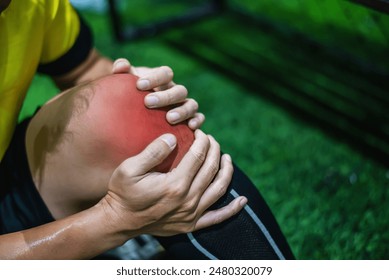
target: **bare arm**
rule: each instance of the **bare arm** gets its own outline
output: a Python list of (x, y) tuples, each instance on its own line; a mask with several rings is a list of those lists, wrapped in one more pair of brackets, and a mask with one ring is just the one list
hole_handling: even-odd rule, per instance
[(94, 206), (84, 211), (48, 224), (27, 230), (0, 236), (0, 259), (81, 259), (90, 258), (124, 243), (128, 239), (144, 233), (166, 236), (198, 230), (221, 222), (229, 218), (241, 210), (247, 200), (241, 197), (237, 198), (225, 207), (211, 211), (206, 210), (224, 194), (230, 182), (233, 170), (231, 162), (228, 156), (223, 156), (220, 162), (220, 150), (216, 140), (196, 130), (196, 140), (177, 168), (168, 173), (153, 172), (152, 169), (164, 160), (174, 149), (177, 141), (173, 135), (164, 135), (156, 139), (141, 153), (124, 161), (116, 170), (111, 178), (107, 195)]
[(86, 60), (77, 67), (71, 71), (65, 74), (60, 76), (56, 76), (52, 77), (57, 86), (62, 90), (70, 88), (76, 85), (94, 80), (101, 77), (112, 73), (113, 65), (113, 61), (106, 57), (101, 55), (96, 49), (92, 49), (89, 55)]
[(121, 236), (112, 231), (105, 221), (107, 221), (105, 209), (103, 204), (98, 204), (90, 209), (60, 220), (34, 228), (18, 232), (2, 235), (0, 235), (0, 259), (84, 259), (91, 258), (111, 248), (118, 246), (126, 240)]

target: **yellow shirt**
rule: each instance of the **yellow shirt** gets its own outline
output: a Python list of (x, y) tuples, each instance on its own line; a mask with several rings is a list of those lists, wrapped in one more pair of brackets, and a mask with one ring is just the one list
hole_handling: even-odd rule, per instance
[(49, 64), (55, 61), (68, 52), (75, 42), (80, 30), (80, 21), (78, 16), (67, 0), (12, 0), (8, 8), (0, 14), (0, 160), (2, 159), (12, 137), (13, 132), (17, 122), (17, 118), (28, 88), (39, 64)]

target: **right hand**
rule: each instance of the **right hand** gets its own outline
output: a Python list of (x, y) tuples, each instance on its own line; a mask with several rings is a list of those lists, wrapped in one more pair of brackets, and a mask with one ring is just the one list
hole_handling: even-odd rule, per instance
[(195, 140), (189, 151), (183, 158), (177, 167), (168, 173), (152, 172), (153, 168), (162, 162), (174, 149), (176, 145), (176, 138), (170, 134), (163, 135), (155, 140), (139, 154), (124, 161), (114, 172), (110, 180), (108, 192), (103, 201), (108, 206), (109, 222), (117, 231), (132, 237), (139, 234), (151, 234), (159, 236), (166, 236), (195, 231), (221, 222), (229, 218), (241, 210), (247, 201), (246, 197), (238, 197), (225, 207), (210, 211), (206, 210), (224, 194), (231, 180), (233, 169), (230, 157), (224, 154), (220, 159), (220, 147), (214, 139), (197, 129), (195, 133)]
[(137, 89), (145, 91), (152, 90), (153, 92), (146, 95), (145, 98), (145, 105), (149, 108), (161, 108), (174, 105), (172, 109), (167, 112), (166, 118), (168, 122), (173, 125), (184, 121), (188, 121), (188, 127), (194, 130), (199, 129), (205, 120), (204, 114), (198, 112), (198, 104), (193, 98), (187, 98), (188, 92), (184, 86), (175, 84), (173, 81), (174, 72), (169, 66), (164, 66), (152, 68), (146, 67), (134, 67), (126, 58), (120, 58), (114, 61), (112, 69), (112, 73), (116, 74), (121, 73), (130, 73), (139, 77), (137, 84)]

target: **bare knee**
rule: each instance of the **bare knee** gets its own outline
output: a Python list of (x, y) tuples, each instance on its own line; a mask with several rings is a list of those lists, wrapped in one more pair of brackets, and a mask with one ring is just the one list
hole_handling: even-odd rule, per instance
[[(175, 133), (179, 141), (177, 149), (160, 167), (160, 171), (167, 171), (176, 165), (189, 148), (193, 140), (193, 132), (184, 124), (170, 126), (165, 119), (166, 111), (145, 109), (144, 100), (145, 93), (136, 90), (136, 77), (129, 75), (113, 75), (73, 89), (52, 100), (42, 107), (30, 123), (27, 133), (27, 151), (31, 172), (39, 191), (52, 212), (56, 212), (58, 217), (63, 216), (87, 206), (94, 204), (106, 193), (108, 181), (114, 169), (124, 160), (139, 153), (153, 140), (164, 133)], [(68, 209), (65, 214), (63, 209)]]
[(94, 92), (89, 85), (75, 88), (64, 93), (45, 104), (33, 118), (29, 125), (26, 136), (26, 147), (28, 160), (32, 177), (35, 184), (43, 199), (51, 212), (56, 219), (78, 212), (96, 203), (106, 193), (107, 183), (113, 170), (106, 165), (104, 169), (96, 165), (92, 165), (86, 161), (86, 156), (93, 153), (92, 149), (93, 137), (88, 126), (95, 126), (88, 119), (88, 112), (91, 108)]

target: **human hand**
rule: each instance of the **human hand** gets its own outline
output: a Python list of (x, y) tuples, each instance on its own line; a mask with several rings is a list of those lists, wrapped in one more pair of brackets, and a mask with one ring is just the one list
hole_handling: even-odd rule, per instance
[(201, 113), (198, 112), (198, 104), (194, 99), (188, 98), (188, 91), (183, 85), (176, 85), (173, 81), (173, 72), (170, 67), (164, 66), (155, 68), (139, 67), (132, 66), (127, 59), (120, 58), (114, 62), (112, 71), (114, 74), (123, 73), (130, 73), (140, 77), (137, 83), (138, 90), (152, 90), (156, 91), (149, 94), (145, 97), (145, 105), (149, 108), (159, 108), (173, 105), (177, 105), (176, 107), (168, 111), (166, 117), (167, 121), (171, 124), (176, 124), (188, 120), (188, 125), (193, 131), (201, 127), (205, 120), (205, 116)]
[(146, 233), (161, 236), (166, 236), (195, 231), (221, 222), (229, 218), (241, 210), (247, 201), (246, 197), (238, 197), (226, 206), (216, 210), (206, 211), (209, 207), (217, 201), (226, 191), (231, 179), (233, 169), (230, 157), (226, 155), (220, 158), (220, 147), (214, 139), (198, 130), (195, 133), (196, 138), (189, 151), (183, 158), (177, 167), (170, 172), (164, 173), (152, 172), (153, 168), (162, 162), (174, 149), (176, 145), (176, 138), (171, 134), (165, 134), (155, 140), (141, 153), (124, 161), (114, 172), (110, 180), (108, 192), (102, 201), (108, 207), (106, 212), (111, 213), (109, 217), (110, 223), (116, 230), (114, 231), (124, 233), (130, 238), (137, 235)]

